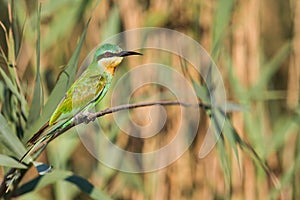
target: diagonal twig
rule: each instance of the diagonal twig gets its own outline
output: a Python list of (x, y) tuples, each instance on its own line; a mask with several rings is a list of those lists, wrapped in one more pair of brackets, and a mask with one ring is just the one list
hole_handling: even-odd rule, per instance
[[(33, 159), (34, 161), (38, 157), (48, 144), (57, 137), (61, 135), (71, 128), (83, 123), (88, 123), (92, 121), (96, 118), (109, 114), (123, 110), (132, 109), (142, 107), (152, 106), (156, 105), (167, 106), (175, 106), (177, 105), (185, 107), (199, 107), (205, 109), (211, 109), (211, 106), (200, 102), (196, 103), (192, 103), (170, 100), (164, 100), (166, 101), (143, 102), (139, 103), (127, 104), (117, 106), (105, 109), (101, 111), (93, 113), (89, 113), (89, 116), (81, 115), (75, 116), (71, 119), (72, 121), (68, 125), (61, 128), (56, 129), (51, 136), (45, 141), (44, 145), (42, 145), (35, 150), (36, 153), (34, 154)], [(13, 191), (10, 191), (9, 194), (6, 194), (8, 188), (7, 181), (11, 179), (9, 177), (13, 175), (19, 169), (12, 168), (4, 177), (0, 186), (0, 197), (3, 197), (5, 195), (9, 195), (7, 196), (13, 195)], [(28, 169), (21, 170), (20, 175), (16, 181), (16, 182), (12, 184), (16, 187)]]
[(51, 139), (52, 140), (73, 127), (83, 123), (88, 123), (92, 121), (96, 118), (109, 114), (123, 110), (131, 109), (150, 106), (158, 105), (165, 106), (173, 106), (177, 105), (185, 107), (199, 107), (205, 109), (209, 109), (212, 107), (209, 105), (205, 104), (201, 102), (195, 103), (191, 103), (173, 100), (159, 100), (161, 101), (145, 102), (129, 104), (125, 104), (108, 108), (98, 112), (88, 114), (90, 115), (88, 116), (80, 115), (76, 117), (76, 120), (75, 120), (67, 126), (62, 129), (59, 129)]

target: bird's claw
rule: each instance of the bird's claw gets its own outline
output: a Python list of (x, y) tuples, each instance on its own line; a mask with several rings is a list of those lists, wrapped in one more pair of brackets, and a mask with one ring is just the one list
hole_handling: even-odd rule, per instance
[(85, 122), (83, 123), (87, 124), (92, 121), (95, 121), (96, 117), (94, 114), (95, 113), (87, 112), (83, 112), (76, 116), (76, 121), (79, 122)]
[(94, 122), (96, 118), (96, 116), (92, 113), (88, 113), (88, 114), (85, 119), (86, 119), (85, 123), (88, 124), (90, 122)]

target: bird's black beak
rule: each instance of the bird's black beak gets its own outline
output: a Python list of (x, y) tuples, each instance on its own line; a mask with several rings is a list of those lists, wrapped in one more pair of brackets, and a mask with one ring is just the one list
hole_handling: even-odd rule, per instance
[(123, 51), (119, 53), (120, 58), (121, 57), (124, 57), (134, 55), (144, 55), (142, 54), (137, 52), (131, 51)]

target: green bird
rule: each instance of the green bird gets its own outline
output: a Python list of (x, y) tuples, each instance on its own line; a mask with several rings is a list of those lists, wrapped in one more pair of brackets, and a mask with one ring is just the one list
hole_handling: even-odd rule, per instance
[[(119, 46), (111, 44), (104, 44), (97, 49), (94, 54), (93, 61), (72, 85), (68, 90), (56, 108), (49, 120), (28, 142), (32, 146), (24, 156), (19, 160), (21, 161), (29, 154), (31, 153), (36, 146), (52, 136), (57, 129), (65, 127), (77, 116), (81, 115), (85, 115), (101, 101), (106, 94), (111, 84), (116, 69), (122, 61), (124, 57), (132, 55), (142, 55), (141, 53), (122, 50)], [(49, 127), (56, 127), (49, 131), (44, 131)]]

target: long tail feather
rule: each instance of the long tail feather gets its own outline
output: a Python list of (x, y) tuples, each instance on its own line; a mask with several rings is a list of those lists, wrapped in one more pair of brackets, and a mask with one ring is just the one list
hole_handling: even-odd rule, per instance
[(27, 142), (27, 144), (31, 145), (35, 144), (38, 139), (42, 134), (43, 132), (44, 134), (45, 128), (46, 130), (49, 126), (49, 121), (48, 121), (32, 136)]
[[(22, 157), (19, 161), (19, 162), (23, 162), (25, 159), (26, 158), (30, 155), (35, 151), (40, 151), (38, 150), (43, 149), (47, 146), (48, 142), (47, 141), (53, 137), (55, 132), (58, 129), (54, 129), (50, 130), (47, 134), (40, 136), (42, 137), (36, 137), (35, 138), (36, 134), (33, 136), (35, 140), (31, 140), (34, 142), (29, 144), (31, 144), (31, 146), (28, 150)], [(37, 135), (39, 136), (42, 134)]]
[[(51, 128), (47, 129), (49, 127), (50, 127), (48, 123), (47, 123), (40, 128), (38, 132), (34, 134), (32, 138), (26, 143), (30, 145), (30, 147), (28, 150), (22, 157), (19, 161), (22, 162), (30, 155), (35, 151), (37, 151), (37, 153), (40, 149), (44, 149), (47, 146), (48, 142), (52, 140), (52, 139), (57, 136), (55, 135), (56, 131), (65, 126), (66, 121), (63, 121), (52, 125), (51, 124)], [(48, 130), (46, 131), (45, 131), (46, 129)]]

